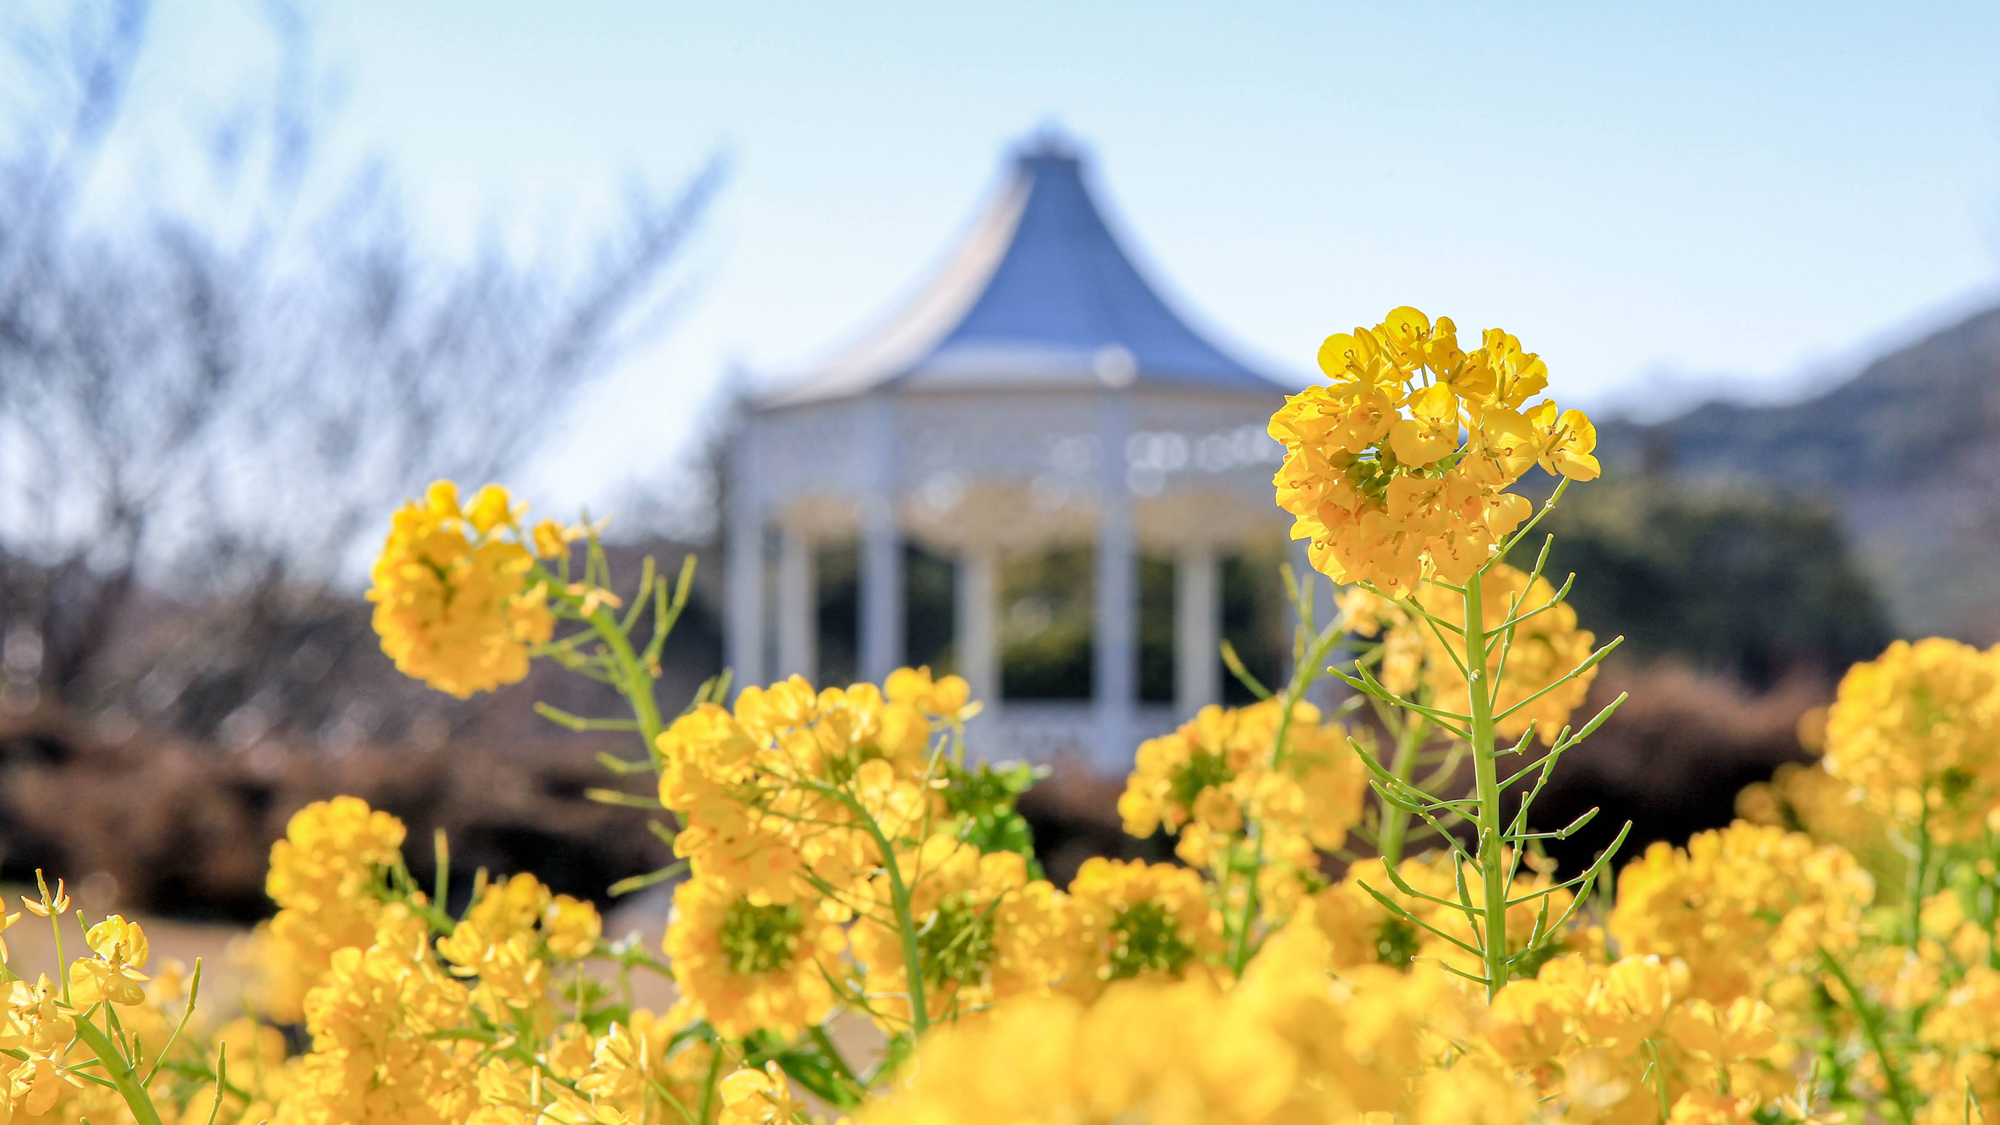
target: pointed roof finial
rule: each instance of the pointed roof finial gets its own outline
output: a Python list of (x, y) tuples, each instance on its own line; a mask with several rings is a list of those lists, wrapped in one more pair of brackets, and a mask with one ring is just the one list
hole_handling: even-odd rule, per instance
[(1017, 161), (1050, 160), (1080, 161), (1083, 154), (1081, 144), (1063, 128), (1053, 115), (1044, 118), (1016, 149)]
[(777, 405), (844, 397), (878, 389), (957, 390), (980, 388), (1176, 385), (1267, 394), (1283, 390), (1276, 382), (1219, 349), (1172, 310), (1132, 261), (1110, 229), (1089, 188), (1082, 164), (1082, 146), (1047, 120), (1014, 149), (1009, 177), (936, 277), (894, 318), (859, 346), (764, 402)]

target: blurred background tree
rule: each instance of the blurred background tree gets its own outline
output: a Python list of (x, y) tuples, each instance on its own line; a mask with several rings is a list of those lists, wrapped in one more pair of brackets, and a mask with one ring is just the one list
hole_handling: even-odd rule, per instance
[(1655, 479), (1604, 480), (1572, 491), (1544, 525), (1557, 537), (1546, 569), (1557, 582), (1570, 572), (1580, 576), (1568, 599), (1584, 623), (1603, 637), (1621, 634), (1627, 638), (1619, 657), (1625, 662), (1677, 658), (1701, 672), (1733, 678), (1756, 690), (1768, 689), (1787, 675), (1807, 675), (1828, 684), (1854, 662), (1875, 657), (1892, 636), (1884, 604), (1851, 552), (1835, 515), (1826, 504), (1742, 488), (1683, 488)]
[(330, 115), (307, 21), (288, 3), (267, 4), (276, 78), (248, 109), (199, 132), (206, 151), (178, 154), (207, 173), (207, 200), (183, 207), (144, 197), (102, 219), (83, 205), (126, 107), (152, 14), (149, 0), (72, 4), (43, 23), (16, 9), (6, 28), (19, 78), (0, 107), (0, 610), (9, 707), (18, 712), (38, 702), (116, 712), (208, 739), (230, 721), (311, 734), (356, 716), (328, 685), (351, 682), (353, 651), (374, 647), (351, 602), (325, 598), (329, 582), (353, 579), (385, 512), (424, 481), (445, 476), (477, 484), (514, 470), (560, 425), (588, 381), (657, 333), (684, 294), (673, 266), (723, 179), (715, 159), (663, 198), (635, 184), (623, 225), (596, 233), (582, 253), (512, 254), (495, 238), (466, 256), (428, 247), (401, 210), (391, 174), (378, 166), (343, 174), (319, 162)]

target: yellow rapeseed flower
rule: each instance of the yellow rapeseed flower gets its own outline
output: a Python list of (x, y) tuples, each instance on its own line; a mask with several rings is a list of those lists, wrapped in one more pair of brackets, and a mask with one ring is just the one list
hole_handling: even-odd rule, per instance
[[(910, 911), (918, 930), (918, 955), (923, 966), (927, 1014), (932, 1022), (979, 1010), (1014, 996), (1045, 991), (1076, 969), (1072, 909), (1046, 880), (1028, 880), (1025, 857), (1013, 852), (980, 853), (977, 847), (936, 834), (902, 856), (901, 870), (915, 874)], [(889, 908), (891, 891), (886, 874), (877, 876), (872, 896), (874, 908), (861, 916), (849, 934), (853, 952), (863, 969), (862, 982), (879, 1023), (891, 1031), (909, 1027), (911, 1021), (910, 980), (897, 920)]]
[(1845, 850), (1816, 842), (1802, 834), (1740, 821), (1727, 828), (1695, 835), (1684, 850), (1659, 841), (1621, 871), (1608, 930), (1624, 952), (1679, 959), (1691, 970), (1691, 994), (1720, 1005), (1742, 997), (1762, 998), (1785, 1013), (1805, 1013), (1823, 948), (1847, 956), (1859, 943), (1863, 911), (1872, 900), (1872, 881)]
[(263, 1005), (281, 1023), (302, 1019), (304, 998), (330, 968), (333, 952), (344, 947), (364, 947), (374, 941), (384, 902), (371, 891), (384, 870), (398, 861), (406, 830), (399, 820), (351, 796), (308, 805), (290, 818), (285, 837), (272, 846), (265, 890), (280, 910), (253, 935), (252, 953), (260, 968), (259, 991)]
[(491, 485), (481, 490), (468, 510), (460, 506), (455, 485), (441, 480), (431, 486), (422, 502), (409, 502), (396, 512), (389, 537), (373, 568), (369, 600), (375, 603), (373, 623), (385, 650), (402, 672), (461, 698), (523, 679), (527, 673), (530, 646), (548, 641), (555, 626), (544, 585), (526, 582), (535, 559), (524, 545), (494, 537), (502, 528), (518, 532), (518, 515), (504, 489)]
[(1985, 833), (1987, 812), (2000, 804), (2000, 648), (1982, 650), (1942, 637), (1914, 642), (1897, 641), (1875, 660), (1855, 665), (1843, 678), (1825, 724), (1825, 772), (1855, 787), (1868, 809), (1908, 827), (1922, 825), (1932, 838), (1944, 842), (1977, 838)]
[(312, 1048), (297, 1064), (296, 1086), (275, 1115), (278, 1125), (327, 1125), (356, 1121), (441, 1122), (465, 1120), (478, 1104), (476, 1045), (445, 1035), (470, 1024), (473, 1009), (471, 993), (429, 955), (428, 926), (399, 903), (385, 907), (374, 942), (364, 947), (349, 946), (335, 951), (323, 981), (306, 996), (303, 1010)]
[[(926, 668), (893, 672), (883, 687), (865, 683), (816, 691), (801, 677), (742, 691), (732, 708), (706, 703), (681, 716), (656, 741), (665, 765), (660, 775), (659, 800), (684, 823), (675, 841), (676, 853), (689, 859), (696, 877), (727, 881), (759, 902), (790, 903), (813, 884), (858, 895), (883, 858), (873, 834), (862, 829), (858, 817), (864, 811), (889, 838), (916, 842), (926, 834), (923, 825), (946, 812), (930, 755), (935, 731), (956, 722), (971, 706), (963, 679), (933, 679)], [(826, 909), (844, 914), (848, 909), (838, 895), (826, 898)]]
[(1369, 582), (1391, 593), (1409, 592), (1426, 573), (1460, 584), (1489, 562), (1498, 539), (1515, 530), (1531, 511), (1527, 500), (1505, 490), (1538, 462), (1551, 473), (1585, 481), (1598, 476), (1594, 427), (1579, 410), (1560, 411), (1553, 402), (1526, 404), (1548, 384), (1546, 366), (1509, 334), (1490, 329), (1471, 353), (1459, 349), (1454, 323), (1405, 307), (1393, 310), (1379, 326), (1329, 336), (1318, 356), (1327, 382), (1292, 396), (1270, 421), (1270, 433), (1287, 447), (1285, 459), (1274, 479), (1279, 505), (1295, 517), (1292, 537), (1307, 540), (1313, 565), (1341, 584)]
[(791, 1125), (794, 1116), (804, 1108), (795, 1100), (783, 1070), (773, 1061), (762, 1069), (742, 1068), (724, 1077), (719, 1086), (722, 1107), (718, 1125)]
[(113, 913), (88, 929), (85, 941), (98, 956), (91, 958), (79, 958), (71, 963), (69, 971), (70, 994), (74, 1002), (84, 1006), (103, 1001), (129, 1006), (145, 1001), (145, 992), (141, 985), (151, 978), (141, 972), (149, 957), (149, 944), (141, 926)]
[(603, 931), (602, 919), (593, 903), (558, 893), (545, 909), (542, 918), (542, 933), (549, 950), (558, 957), (565, 959), (579, 959), (588, 955), (595, 949)]
[(1217, 975), (1216, 962), (1222, 952), (1222, 924), (1196, 871), (1181, 866), (1093, 857), (1082, 864), (1068, 891), (1075, 906), (1080, 960), (1073, 987), (1088, 995), (1104, 982), (1136, 978), (1166, 980)]
[[(1199, 1122), (1227, 1125), (1360, 1125), (1364, 1122), (1469, 1120), (1516, 1125), (1535, 1121), (1534, 1087), (1475, 1058), (1466, 1063), (1463, 1040), (1473, 1027), (1469, 998), (1436, 972), (1407, 975), (1381, 970), (1329, 979), (1323, 949), (1308, 918), (1277, 933), (1237, 988), (1224, 992), (1207, 976), (1180, 981), (1154, 976), (1112, 983), (1091, 1003), (1061, 993), (1003, 1004), (987, 1015), (938, 1029), (922, 1041), (903, 1081), (861, 1111), (861, 1125), (908, 1125), (949, 1120), (960, 1125), (1103, 1125), (1132, 1121)], [(1477, 1068), (1452, 1080), (1460, 1065)]]
[(828, 977), (841, 971), (837, 960), (845, 943), (842, 931), (818, 911), (799, 903), (756, 902), (736, 888), (713, 878), (692, 878), (675, 889), (673, 913), (663, 943), (689, 1019), (706, 1018), (724, 1037), (739, 1038), (761, 1028), (790, 1037), (828, 1017), (836, 1000)]
[(1274, 918), (1289, 914), (1300, 894), (1319, 885), (1319, 852), (1341, 848), (1351, 827), (1359, 821), (1366, 782), (1364, 768), (1341, 725), (1321, 722), (1319, 709), (1303, 701), (1296, 705), (1281, 748), (1277, 743), (1283, 704), (1269, 700), (1241, 708), (1206, 707), (1175, 732), (1142, 743), (1118, 806), (1127, 833), (1143, 838), (1162, 828), (1177, 836), (1176, 854), (1187, 863), (1203, 869), (1226, 863), (1254, 832), (1267, 868), (1261, 875), (1263, 911)]

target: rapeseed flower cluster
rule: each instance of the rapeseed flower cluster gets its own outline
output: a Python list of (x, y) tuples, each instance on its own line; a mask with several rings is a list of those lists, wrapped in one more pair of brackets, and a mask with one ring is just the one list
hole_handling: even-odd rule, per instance
[(1869, 811), (1904, 825), (1922, 825), (1933, 841), (1948, 842), (1978, 838), (1987, 831), (1987, 815), (2000, 806), (2000, 649), (1979, 650), (1943, 637), (1895, 643), (1876, 660), (1858, 665), (1844, 677), (1825, 721), (1825, 772), (1855, 788)]
[(530, 647), (550, 640), (554, 625), (545, 584), (528, 582), (535, 558), (526, 545), (503, 537), (510, 531), (519, 540), (521, 511), (504, 488), (488, 484), (464, 507), (451, 481), (433, 483), (423, 500), (409, 502), (395, 513), (390, 537), (374, 566), (368, 598), (375, 604), (373, 622), (385, 650), (402, 672), (460, 698), (521, 680), (527, 674)]
[[(24, 974), (4, 944), (0, 944), (0, 1122), (132, 1121), (163, 1125), (207, 1121), (215, 1088), (204, 1064), (205, 1052), (226, 1039), (251, 1053), (260, 1040), (241, 1025), (228, 1025), (200, 1036), (186, 1034), (200, 975), (199, 963), (191, 980), (180, 962), (155, 963), (144, 927), (116, 913), (88, 923), (77, 911), (68, 938), (79, 954), (57, 973)], [(250, 1057), (235, 1083), (236, 1107), (216, 1120), (233, 1123), (252, 1113), (259, 1121), (272, 1116), (271, 1087)], [(74, 904), (60, 880), (53, 892), (41, 883), (38, 897), (23, 897), (22, 910), (57, 927), (58, 945)], [(0, 930), (16, 925), (23, 913), (0, 913)]]
[(1608, 964), (1573, 955), (1550, 963), (1540, 978), (1510, 986), (1490, 1008), (1437, 968), (1420, 964), (1404, 972), (1376, 965), (1347, 967), (1330, 977), (1333, 951), (1308, 913), (1279, 931), (1233, 989), (1204, 980), (1118, 984), (1089, 1005), (1064, 996), (1027, 1000), (933, 1035), (911, 1080), (861, 1118), (870, 1125), (922, 1122), (1114, 1122), (1130, 1120), (1359, 1123), (1363, 1122), (1744, 1121), (1794, 1086), (1767, 1009), (1748, 1001), (1720, 1008), (1689, 996), (1686, 970), (1652, 957), (1630, 957)]
[[(716, 1074), (742, 1055), (730, 1045), (687, 1035), (685, 1021), (618, 1003), (579, 969), (587, 961), (623, 970), (653, 960), (637, 949), (614, 950), (602, 938), (602, 922), (593, 904), (553, 892), (529, 875), (477, 880), (471, 903), (454, 919), (413, 886), (397, 847), (404, 826), (351, 797), (301, 809), (273, 851), (274, 871), (341, 874), (321, 882), (332, 897), (306, 907), (295, 898), (258, 934), (266, 976), (285, 974), (305, 987), (302, 1015), (310, 1049), (287, 1060), (279, 1048), (273, 1122), (456, 1122), (620, 1125), (666, 1119), (712, 1094)], [(316, 966), (300, 966), (290, 953), (340, 946)], [(372, 920), (366, 935), (330, 931), (363, 916)]]
[(1874, 882), (1844, 848), (1817, 843), (1803, 834), (1740, 821), (1726, 829), (1697, 834), (1684, 849), (1657, 842), (1619, 873), (1616, 904), (1608, 916), (1607, 931), (1622, 950), (1658, 955), (1688, 966), (1694, 994), (1717, 1004), (1748, 996), (1803, 1018), (1810, 1015), (1812, 981), (1821, 967), (1822, 952), (1850, 958), (1861, 942), (1863, 916), (1874, 895)]
[(1021, 995), (1090, 994), (1108, 981), (1141, 975), (1174, 979), (1215, 970), (1222, 926), (1197, 873), (1169, 865), (1091, 861), (1066, 891), (1033, 874), (1029, 855), (976, 838), (977, 821), (955, 805), (975, 779), (946, 747), (972, 708), (963, 680), (904, 668), (882, 684), (815, 691), (801, 679), (743, 691), (732, 710), (710, 703), (691, 709), (660, 735), (662, 805), (682, 819), (674, 847), (690, 863), (665, 940), (686, 1016), (733, 1038), (762, 1029), (792, 1039), (842, 1007), (864, 1013), (888, 1034), (906, 1034)]
[(1142, 743), (1118, 806), (1126, 832), (1143, 839), (1162, 829), (1176, 837), (1176, 855), (1191, 866), (1215, 872), (1221, 878), (1245, 863), (1259, 864), (1265, 912), (1288, 916), (1298, 896), (1321, 885), (1321, 855), (1342, 848), (1361, 815), (1367, 775), (1347, 743), (1349, 732), (1341, 724), (1323, 722), (1320, 710), (1308, 702), (1293, 703), (1288, 721), (1281, 701), (1273, 699), (1242, 708), (1206, 707), (1175, 732)]
[(1725, 830), (1697, 835), (1683, 851), (1658, 844), (1624, 870), (1609, 921), (1610, 936), (1622, 947), (1687, 963), (1700, 996), (1716, 1004), (1756, 998), (1775, 1009), (1780, 1036), (1819, 1083), (1825, 1100), (1873, 1118), (1932, 1123), (1991, 1119), (2000, 1109), (2000, 956), (1994, 945), (2000, 922), (2000, 833), (1991, 769), (2000, 747), (2000, 685), (1993, 652), (1938, 638), (1893, 644), (1878, 659), (1858, 664), (1844, 677), (1833, 705), (1801, 722), (1801, 742), (1821, 759), (1784, 768), (1739, 796), (1743, 820)]
[[(1829, 775), (1819, 762), (1787, 762), (1777, 767), (1769, 781), (1751, 784), (1737, 795), (1736, 812), (1740, 819), (1760, 825), (1775, 826), (1806, 834), (1816, 840), (1838, 846), (1854, 857), (1875, 881), (1877, 897), (1886, 900), (1902, 894), (1908, 865), (1888, 820), (1872, 812), (1856, 798), (1853, 786)], [(1808, 750), (1822, 750), (1823, 742), (1807, 743)]]
[(398, 820), (351, 796), (309, 806), (292, 817), (286, 837), (273, 845), (265, 891), (280, 909), (260, 930), (254, 945), (259, 963), (260, 1004), (277, 1020), (288, 1023), (301, 1019), (306, 992), (328, 970), (335, 950), (372, 944), (385, 903), (370, 891), (399, 859), (406, 829)]
[(1318, 355), (1327, 382), (1290, 397), (1270, 423), (1270, 432), (1287, 450), (1276, 479), (1278, 505), (1294, 516), (1293, 538), (1306, 539), (1313, 565), (1340, 584), (1367, 583), (1395, 596), (1411, 591), (1426, 574), (1462, 585), (1487, 564), (1501, 539), (1517, 529), (1533, 510), (1528, 499), (1505, 490), (1537, 464), (1550, 473), (1585, 482), (1598, 476), (1594, 426), (1580, 410), (1560, 410), (1552, 399), (1529, 403), (1548, 386), (1547, 366), (1510, 334), (1491, 328), (1470, 352), (1461, 348), (1454, 323), (1406, 306), (1392, 310), (1381, 324), (1328, 337)]

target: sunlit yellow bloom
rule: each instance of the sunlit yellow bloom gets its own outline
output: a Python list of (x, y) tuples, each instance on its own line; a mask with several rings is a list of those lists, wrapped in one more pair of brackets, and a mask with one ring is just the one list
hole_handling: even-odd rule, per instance
[[(1043, 992), (1077, 969), (1073, 911), (1046, 880), (1029, 880), (1024, 856), (1010, 852), (981, 853), (975, 846), (934, 835), (899, 857), (899, 870), (912, 880), (909, 911), (917, 929), (927, 1013), (932, 1021), (948, 1019), (1023, 994)], [(890, 907), (893, 892), (886, 873), (877, 876), (872, 891), (873, 908), (860, 918), (850, 934), (853, 952), (863, 968), (863, 985), (883, 1026), (894, 1031), (909, 1026), (911, 982), (897, 918)]]
[(270, 1014), (283, 1023), (302, 1019), (304, 997), (330, 967), (333, 951), (345, 947), (365, 947), (374, 941), (384, 902), (371, 891), (385, 869), (397, 862), (406, 831), (402, 822), (352, 796), (308, 805), (290, 818), (285, 838), (272, 845), (266, 891), (280, 909), (256, 934), (252, 947), (260, 968), (259, 993)]
[(130, 1006), (144, 1002), (145, 992), (141, 985), (150, 978), (141, 972), (149, 957), (149, 943), (140, 925), (114, 913), (87, 930), (86, 942), (98, 956), (94, 958), (79, 958), (70, 965), (69, 976), (70, 994), (76, 1003), (85, 1006), (104, 1001)]
[(790, 1037), (827, 1017), (836, 999), (827, 978), (840, 972), (838, 957), (845, 943), (841, 930), (817, 911), (797, 903), (758, 903), (719, 880), (694, 878), (675, 889), (674, 912), (663, 941), (674, 976), (692, 1016), (707, 1019), (723, 1035), (735, 1039), (762, 1027)]
[(803, 1107), (795, 1100), (783, 1071), (774, 1061), (760, 1069), (742, 1068), (722, 1078), (719, 1088), (722, 1106), (718, 1125), (786, 1125)]
[(971, 1125), (1096, 1125), (1132, 1121), (1353, 1125), (1378, 1121), (1472, 1121), (1528, 1125), (1535, 1109), (1533, 1088), (1477, 1059), (1442, 1069), (1473, 1024), (1468, 998), (1436, 973), (1403, 975), (1382, 969), (1329, 980), (1320, 942), (1307, 919), (1276, 934), (1237, 988), (1224, 992), (1207, 976), (1176, 982), (1158, 977), (1114, 982), (1092, 1003), (1062, 993), (1003, 1004), (988, 1015), (937, 1029), (922, 1041), (904, 1080), (862, 1111), (862, 1125), (912, 1125), (939, 1120)]
[(1693, 994), (1720, 1005), (1744, 996), (1761, 998), (1786, 1011), (1804, 1011), (1822, 948), (1845, 955), (1856, 947), (1863, 912), (1872, 897), (1872, 882), (1846, 852), (1781, 829), (1739, 822), (1726, 829), (1697, 834), (1683, 851), (1658, 842), (1620, 872), (1616, 905), (1607, 924), (1623, 951), (1680, 959), (1690, 966)]
[(1428, 572), (1461, 584), (1490, 561), (1499, 536), (1510, 534), (1526, 515), (1525, 500), (1504, 491), (1539, 461), (1552, 472), (1585, 480), (1596, 476), (1594, 427), (1578, 411), (1558, 412), (1553, 404), (1525, 405), (1547, 385), (1547, 368), (1504, 331), (1488, 330), (1473, 353), (1459, 350), (1453, 323), (1404, 306), (1395, 310), (1379, 325), (1330, 336), (1320, 351), (1320, 365), (1329, 382), (1292, 396), (1271, 419), (1270, 434), (1286, 446), (1286, 459), (1274, 478), (1279, 506), (1294, 516), (1293, 537), (1307, 540), (1312, 564), (1341, 584), (1367, 582), (1395, 594), (1407, 592)]
[(955, 675), (933, 678), (929, 667), (895, 669), (884, 683), (883, 693), (891, 703), (910, 705), (926, 715), (950, 718), (957, 717), (969, 702), (969, 686), (963, 678)]
[(681, 1023), (643, 1008), (633, 1011), (627, 1021), (615, 1023), (595, 1039), (588, 1065), (577, 1079), (578, 1090), (601, 1107), (615, 1107), (635, 1120), (679, 1121), (700, 1107), (715, 1074), (727, 1074), (740, 1055), (725, 1044), (718, 1059), (716, 1045), (698, 1037), (680, 1038)]
[(550, 951), (560, 958), (577, 959), (586, 956), (595, 948), (602, 933), (602, 920), (594, 904), (566, 895), (556, 895), (545, 909), (542, 920), (542, 932)]
[(9, 1115), (17, 1107), (33, 1117), (50, 1112), (62, 1098), (75, 1096), (85, 1083), (65, 1065), (64, 1056), (74, 1031), (74, 1019), (60, 1002), (59, 989), (43, 974), (32, 985), (18, 978), (0, 987), (0, 1000), (4, 1000), (4, 1010), (0, 1010), (0, 1049), (19, 1053), (19, 1057), (0, 1060), (0, 1112)]
[(313, 1048), (298, 1064), (297, 1087), (282, 1103), (276, 1118), (279, 1125), (295, 1122), (394, 1121), (437, 1122), (463, 1120), (479, 1101), (472, 1045), (440, 1035), (468, 1025), (472, 1009), (471, 994), (429, 955), (427, 926), (398, 903), (385, 908), (375, 941), (364, 948), (350, 946), (336, 951), (324, 980), (307, 995), (303, 1009)]
[(39, 899), (22, 898), (22, 904), (27, 911), (43, 918), (60, 917), (68, 912), (71, 902), (62, 879), (58, 879), (55, 891), (51, 894), (41, 871), (37, 869), (36, 877), (40, 894)]
[(1390, 448), (1399, 462), (1410, 467), (1428, 466), (1458, 448), (1460, 421), (1457, 402), (1446, 385), (1434, 384), (1410, 396), (1408, 405), (1410, 416), (1394, 423), (1389, 430)]
[[(680, 815), (684, 826), (675, 841), (676, 852), (689, 860), (697, 878), (727, 881), (760, 905), (792, 903), (811, 880), (857, 895), (884, 858), (876, 835), (860, 826), (859, 817), (868, 816), (887, 839), (921, 840), (927, 824), (945, 814), (939, 762), (932, 757), (934, 726), (941, 732), (971, 708), (962, 679), (934, 679), (925, 668), (894, 672), (882, 688), (868, 683), (816, 690), (801, 677), (742, 691), (732, 709), (706, 703), (681, 716), (656, 742), (664, 761), (659, 790), (662, 805)], [(852, 913), (852, 898), (819, 896), (821, 910), (842, 921)]]
[[(1281, 703), (1270, 700), (1242, 708), (1206, 707), (1179, 730), (1142, 744), (1118, 806), (1127, 832), (1144, 838), (1160, 828), (1177, 835), (1176, 854), (1191, 865), (1207, 868), (1250, 853), (1250, 833), (1267, 866), (1261, 877), (1264, 912), (1276, 918), (1289, 914), (1301, 894), (1319, 884), (1319, 852), (1342, 847), (1350, 827), (1359, 821), (1365, 782), (1364, 769), (1341, 725), (1321, 723), (1318, 708), (1300, 702), (1286, 724)], [(1278, 746), (1281, 724), (1285, 730), (1283, 747)]]
[(1088, 993), (1101, 982), (1133, 978), (1166, 979), (1210, 975), (1221, 952), (1221, 920), (1210, 903), (1199, 876), (1190, 869), (1173, 865), (1091, 858), (1082, 865), (1069, 890), (1076, 909), (1081, 959), (1076, 987)]
[(1854, 666), (1843, 679), (1826, 721), (1825, 772), (1855, 787), (1866, 806), (1908, 828), (1920, 825), (1937, 841), (1976, 838), (1986, 831), (1986, 813), (2000, 804), (2000, 649), (1979, 650), (1950, 639), (1930, 638), (1914, 643), (1896, 641), (1878, 659)]
[(1900, 829), (1891, 818), (1858, 799), (1854, 786), (1829, 774), (1820, 761), (1808, 764), (1787, 762), (1777, 768), (1770, 781), (1749, 785), (1737, 796), (1736, 815), (1750, 822), (1802, 831), (1820, 842), (1845, 848), (1876, 881), (1878, 899), (1887, 900), (1904, 897), (1909, 865), (1908, 857), (1898, 846)]
[(1595, 480), (1601, 471), (1598, 459), (1590, 453), (1596, 443), (1596, 429), (1584, 413), (1574, 409), (1561, 412), (1553, 401), (1545, 401), (1526, 415), (1539, 437), (1539, 463), (1546, 472), (1582, 481)]
[(373, 622), (385, 651), (404, 673), (461, 698), (525, 678), (529, 646), (549, 640), (554, 623), (545, 587), (526, 582), (535, 560), (524, 546), (492, 537), (496, 529), (514, 527), (518, 519), (504, 490), (490, 484), (478, 494), (470, 511), (460, 508), (455, 485), (443, 480), (432, 485), (423, 502), (409, 502), (395, 513), (391, 533), (373, 568), (369, 600), (375, 603)]

